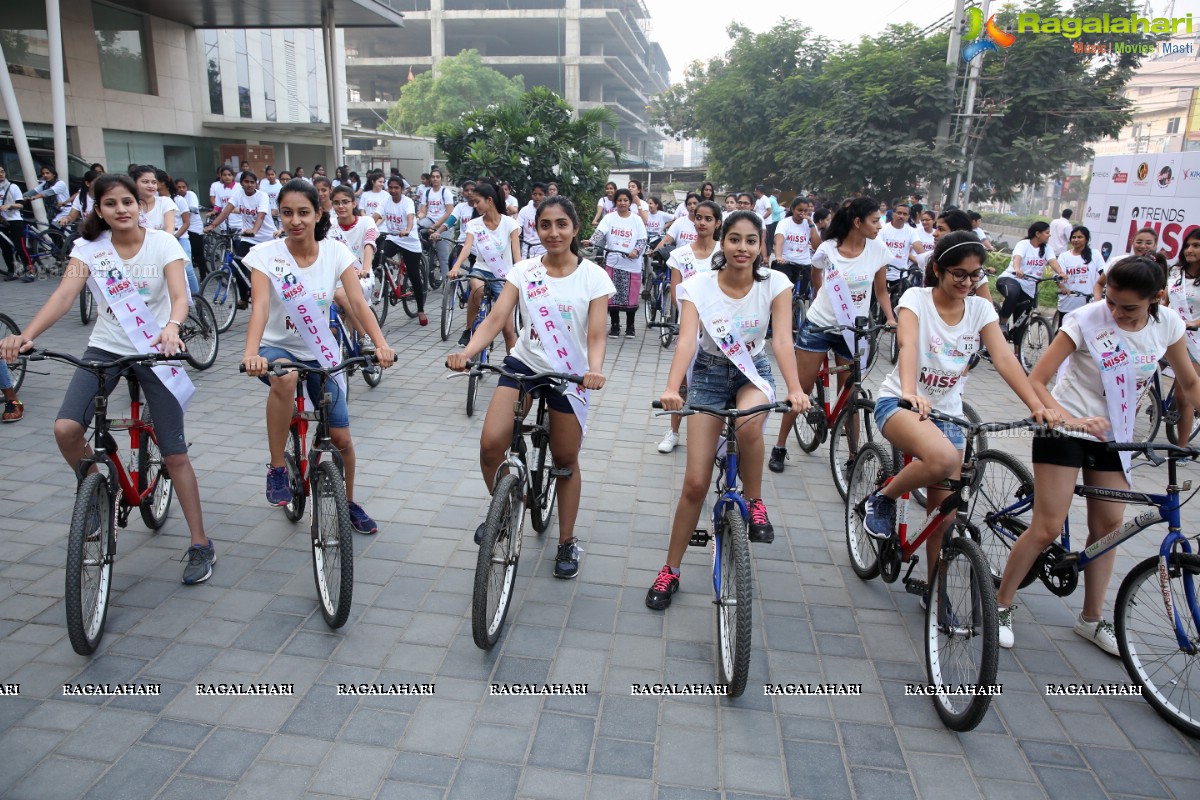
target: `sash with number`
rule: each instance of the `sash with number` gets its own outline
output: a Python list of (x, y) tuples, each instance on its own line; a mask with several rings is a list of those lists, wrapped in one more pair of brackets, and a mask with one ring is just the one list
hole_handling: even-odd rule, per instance
[[(87, 284), (101, 307), (107, 307), (139, 353), (148, 354), (159, 351), (159, 347), (150, 344), (161, 334), (162, 327), (153, 316), (126, 269), (124, 263), (111, 242), (110, 232), (105, 231), (96, 240), (78, 243), (71, 255), (88, 265), (90, 274)], [(196, 389), (180, 364), (158, 364), (151, 369), (176, 399), (184, 411)]]
[[(1133, 442), (1137, 396), (1136, 375), (1132, 354), (1122, 332), (1113, 318), (1105, 302), (1101, 301), (1092, 303), (1074, 312), (1090, 354), (1097, 364), (1102, 380), (1113, 441), (1122, 442)], [(1130, 470), (1131, 452), (1120, 452), (1120, 458), (1127, 482), (1132, 485)]]
[[(555, 299), (553, 290), (546, 279), (547, 271), (544, 265), (540, 262), (528, 271), (528, 282), (524, 289), (525, 300), (532, 314), (531, 324), (540, 339), (545, 355), (557, 372), (582, 376), (589, 370), (586, 354), (579, 352), (578, 343), (567, 333), (572, 325), (572, 320)], [(580, 424), (582, 434), (586, 434), (590, 391), (577, 384), (568, 383), (564, 391)]]
[[(1181, 271), (1172, 275), (1169, 290), (1170, 305), (1179, 315), (1186, 325), (1191, 322), (1190, 309), (1187, 299), (1184, 283), (1186, 277)], [(1200, 332), (1187, 328), (1186, 332), (1189, 352), (1194, 361), (1200, 361)]]
[[(300, 278), (300, 268), (287, 248), (285, 240), (277, 240), (258, 246), (268, 248), (269, 274), (290, 319), (291, 323), (322, 369), (333, 369), (341, 363), (340, 350), (318, 305), (312, 298)], [(344, 372), (335, 375), (335, 380), (344, 393), (346, 388)]]
[[(499, 238), (499, 231), (492, 232), (481, 220), (478, 231), (468, 231), (474, 233), (476, 251), (478, 256), (485, 262), (487, 271), (499, 279), (505, 278), (511, 266), (502, 249), (498, 247), (493, 237)], [(506, 240), (505, 246), (509, 245)]]
[(748, 380), (767, 396), (769, 402), (775, 402), (774, 387), (759, 374), (747, 347), (730, 313), (725, 299), (717, 283), (717, 271), (698, 275), (680, 286), (684, 293), (683, 297), (691, 301), (696, 307), (701, 324), (723, 353)]
[(686, 280), (698, 274), (697, 265), (698, 260), (689, 244), (676, 250), (671, 254), (678, 266), (681, 276), (681, 280)]
[[(843, 271), (837, 263), (826, 253), (820, 253), (825, 264), (822, 291), (830, 292), (831, 305), (839, 326), (854, 326), (857, 315), (856, 308)], [(858, 352), (860, 367), (865, 371), (868, 352), (868, 344), (865, 339), (860, 341)], [(843, 331), (842, 334), (849, 350), (853, 353), (855, 349), (855, 335), (850, 331)]]

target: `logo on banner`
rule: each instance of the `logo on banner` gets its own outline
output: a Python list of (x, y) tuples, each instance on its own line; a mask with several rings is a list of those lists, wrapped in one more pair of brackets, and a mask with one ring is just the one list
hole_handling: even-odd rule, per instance
[(1192, 168), (1186, 168), (1181, 171), (1180, 180), (1185, 181), (1200, 180), (1200, 169)]
[(1099, 221), (1102, 215), (1099, 209), (1089, 205), (1085, 212), (1085, 220), (1092, 221)]
[(1137, 178), (1139, 181), (1143, 181), (1147, 178), (1149, 171), (1149, 166), (1147, 162), (1141, 162), (1137, 169)]
[(1128, 172), (1122, 172), (1118, 167), (1114, 167), (1112, 175), (1112, 182), (1115, 184), (1125, 184), (1128, 182), (1129, 174)]
[(1115, 205), (1109, 207), (1107, 217), (1107, 223), (1116, 223), (1118, 219), (1119, 213), (1119, 206)]
[(1170, 166), (1165, 166), (1159, 171), (1157, 179), (1158, 185), (1162, 188), (1167, 188), (1173, 180), (1173, 173)]

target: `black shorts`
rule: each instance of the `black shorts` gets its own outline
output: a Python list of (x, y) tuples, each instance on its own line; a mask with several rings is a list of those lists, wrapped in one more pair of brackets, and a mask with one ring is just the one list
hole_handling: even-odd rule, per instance
[(1108, 449), (1105, 443), (1063, 434), (1041, 433), (1034, 435), (1031, 458), (1033, 463), (1049, 464), (1073, 468), (1107, 472), (1124, 472), (1119, 453)]
[[(555, 382), (549, 378), (526, 385), (530, 392), (531, 396), (545, 396), (549, 409), (564, 414), (574, 414), (571, 403), (566, 396), (555, 387)], [(502, 366), (512, 372), (524, 375), (531, 375), (535, 372), (519, 360), (510, 355), (505, 357)], [(520, 385), (514, 380), (505, 376), (499, 376), (498, 386), (520, 390)]]

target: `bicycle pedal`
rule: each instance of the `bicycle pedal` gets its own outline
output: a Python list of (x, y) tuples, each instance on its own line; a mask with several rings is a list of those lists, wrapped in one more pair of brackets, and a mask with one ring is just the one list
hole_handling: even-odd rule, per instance
[(550, 475), (555, 478), (570, 478), (573, 474), (573, 470), (569, 468), (564, 468), (552, 467), (550, 470)]
[(906, 579), (904, 582), (905, 589), (908, 593), (916, 595), (924, 595), (928, 592), (929, 586), (928, 582), (924, 580), (914, 579)]
[(689, 546), (706, 547), (709, 543), (712, 537), (707, 530), (697, 529), (693, 533), (689, 540)]

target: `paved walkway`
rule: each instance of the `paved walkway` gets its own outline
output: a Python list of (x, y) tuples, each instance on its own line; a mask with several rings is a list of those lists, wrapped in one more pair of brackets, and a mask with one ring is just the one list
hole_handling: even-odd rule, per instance
[[(77, 657), (66, 638), (62, 597), (65, 534), (72, 501), (71, 476), (56, 452), (50, 427), (69, 373), (56, 365), (39, 365), (25, 380), (26, 420), (0, 428), (0, 683), (20, 683), (20, 696), (0, 696), (0, 796), (11, 798), (493, 798), (861, 798), (1200, 797), (1199, 750), (1138, 699), (1047, 698), (1045, 682), (1125, 682), (1122, 666), (1070, 632), (1082, 595), (1060, 601), (1038, 586), (1023, 593), (1015, 649), (1001, 653), (1003, 691), (976, 732), (959, 736), (943, 728), (928, 699), (904, 696), (904, 683), (924, 681), (920, 606), (898, 586), (858, 580), (848, 566), (839, 504), (823, 447), (810, 457), (794, 452), (784, 476), (768, 476), (765, 493), (777, 531), (775, 544), (755, 547), (754, 647), (750, 688), (741, 699), (631, 697), (631, 683), (714, 682), (714, 627), (705, 553), (692, 549), (685, 560), (682, 591), (665, 614), (643, 605), (644, 592), (661, 564), (685, 455), (655, 452), (666, 421), (649, 416), (671, 356), (650, 339), (610, 340), (607, 388), (599, 394), (582, 460), (585, 485), (578, 529), (586, 551), (577, 581), (552, 578), (553, 536), (538, 538), (527, 529), (515, 600), (501, 643), (487, 653), (471, 640), (469, 607), (476, 550), (469, 538), (487, 505), (476, 464), (479, 421), (463, 415), (464, 382), (443, 380), (445, 346), (433, 326), (421, 329), (398, 313), (385, 328), (405, 359), (374, 391), (358, 380), (352, 388), (360, 499), (381, 525), (376, 537), (356, 536), (355, 601), (349, 624), (332, 633), (317, 613), (306, 534), (264, 503), (264, 389), (236, 372), (246, 317), (225, 337), (217, 366), (195, 376), (199, 388), (188, 419), (192, 452), (219, 558), (212, 580), (194, 588), (178, 583), (188, 532), (176, 507), (164, 529), (151, 535), (136, 518), (120, 536), (108, 632), (94, 657)], [(764, 682), (861, 682), (863, 696), (826, 699), (762, 696)], [(1020, 415), (989, 366), (971, 379), (970, 396), (988, 418)], [(588, 683), (586, 697), (489, 697), (490, 682)], [(197, 696), (197, 683), (291, 683), (295, 696), (248, 698)], [(63, 683), (161, 683), (158, 697), (66, 697)], [(435, 696), (339, 697), (337, 683), (435, 683)], [(50, 287), (3, 284), (0, 308), (24, 325)], [(81, 352), (86, 331), (69, 316), (39, 344)], [(1121, 554), (1112, 594), (1130, 565), (1154, 549), (1149, 535)], [(1027, 455), (1027, 442), (1000, 443)]]

